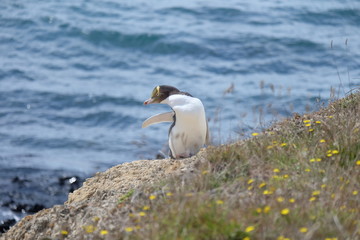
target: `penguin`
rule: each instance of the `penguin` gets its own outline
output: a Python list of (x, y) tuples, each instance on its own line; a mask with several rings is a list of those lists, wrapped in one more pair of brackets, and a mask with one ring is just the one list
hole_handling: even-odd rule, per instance
[(194, 97), (190, 94), (186, 92), (183, 92), (174, 87), (166, 85), (155, 86), (153, 90), (150, 98), (144, 102), (144, 105), (155, 104), (153, 103), (167, 104), (171, 107), (172, 111), (155, 115), (145, 120), (142, 125), (142, 129), (148, 126), (162, 122), (172, 122), (168, 135), (169, 139), (168, 140), (170, 151), (170, 157), (174, 159), (185, 158), (195, 155), (209, 140), (209, 134), (207, 121), (204, 107), (200, 99)]

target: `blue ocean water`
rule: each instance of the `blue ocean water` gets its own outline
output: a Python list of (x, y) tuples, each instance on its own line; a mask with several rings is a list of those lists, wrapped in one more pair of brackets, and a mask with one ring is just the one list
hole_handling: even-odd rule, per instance
[[(341, 97), (360, 84), (360, 0), (342, 0), (314, 1), (307, 0), (281, 1), (245, 1), (241, 0), (219, 1), (151, 1), (80, 0), (76, 1), (36, 0), (31, 1), (3, 0), (0, 6), (0, 177), (14, 180), (18, 177), (33, 179), (31, 172), (47, 173), (40, 176), (55, 176), (80, 175), (85, 177), (120, 163), (140, 159), (152, 159), (161, 151), (166, 152), (168, 124), (161, 124), (141, 130), (141, 122), (153, 114), (168, 111), (168, 107), (163, 105), (143, 106), (143, 101), (147, 99), (155, 86), (161, 84), (173, 85), (201, 99), (205, 105), (214, 142), (222, 143), (243, 137), (268, 125), (274, 120), (289, 116), (294, 112), (302, 113), (317, 109), (322, 103), (326, 104), (332, 94)], [(66, 195), (52, 194), (58, 204), (66, 199)], [(14, 195), (21, 194), (16, 181), (9, 181), (13, 186)], [(4, 198), (3, 191), (0, 202), (5, 207)]]

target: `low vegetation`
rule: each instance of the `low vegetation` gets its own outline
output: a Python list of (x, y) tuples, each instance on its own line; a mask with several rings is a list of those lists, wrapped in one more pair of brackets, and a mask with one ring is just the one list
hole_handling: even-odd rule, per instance
[[(302, 116), (297, 115), (261, 133), (253, 133), (251, 139), (228, 145), (208, 148), (206, 157), (209, 162), (208, 168), (202, 169), (195, 176), (174, 178), (160, 183), (130, 192), (125, 196), (119, 196), (115, 214), (109, 213), (109, 217), (104, 224), (97, 224), (98, 219), (93, 219), (89, 226), (84, 226), (84, 239), (184, 239), (188, 240), (223, 239), (243, 240), (256, 239), (315, 239), (319, 240), (350, 239), (360, 239), (360, 94), (356, 93), (333, 103), (318, 112)], [(61, 235), (66, 238), (67, 230)]]

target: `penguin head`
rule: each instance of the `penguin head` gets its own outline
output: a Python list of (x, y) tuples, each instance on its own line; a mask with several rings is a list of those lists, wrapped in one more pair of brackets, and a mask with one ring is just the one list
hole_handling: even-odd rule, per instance
[(150, 98), (144, 102), (144, 106), (145, 105), (156, 103), (160, 103), (171, 95), (176, 94), (181, 92), (176, 88), (171, 86), (165, 85), (158, 85), (160, 86), (156, 86), (153, 90)]

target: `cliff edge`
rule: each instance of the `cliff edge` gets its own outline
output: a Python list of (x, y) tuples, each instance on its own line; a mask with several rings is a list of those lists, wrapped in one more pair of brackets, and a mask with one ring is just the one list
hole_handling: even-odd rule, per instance
[[(121, 197), (126, 196), (129, 192), (133, 192), (140, 187), (162, 181), (175, 176), (189, 177), (200, 169), (207, 167), (207, 161), (204, 156), (205, 152), (203, 149), (199, 154), (190, 158), (178, 160), (169, 159), (153, 160), (140, 160), (121, 164), (113, 167), (104, 172), (100, 172), (85, 181), (82, 187), (69, 194), (68, 200), (62, 205), (58, 205), (48, 209), (45, 209), (33, 215), (27, 216), (20, 221), (7, 232), (0, 237), (1, 240), (63, 239), (65, 236), (69, 239), (81, 239), (84, 232), (84, 226), (88, 226), (90, 221), (98, 219), (108, 219), (109, 209), (116, 209), (118, 205), (121, 201)], [(66, 234), (62, 234), (63, 229), (72, 229)], [(97, 221), (100, 225), (103, 223)]]

